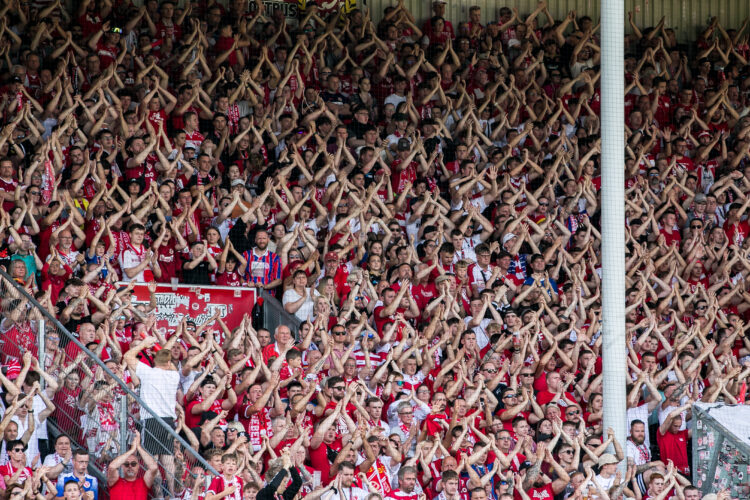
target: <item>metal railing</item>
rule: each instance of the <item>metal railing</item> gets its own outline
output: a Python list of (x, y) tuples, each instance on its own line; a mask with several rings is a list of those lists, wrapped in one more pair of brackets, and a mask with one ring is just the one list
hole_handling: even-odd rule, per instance
[(287, 312), (281, 303), (276, 298), (263, 288), (257, 288), (260, 297), (264, 299), (263, 306), (264, 310), (263, 323), (264, 328), (270, 332), (273, 340), (274, 330), (280, 325), (287, 325), (291, 330), (294, 337), (298, 336), (300, 326), (302, 321), (294, 315)]
[[(79, 324), (76, 333), (71, 332), (21, 285), (0, 269), (0, 314), (2, 318), (2, 362), (10, 367), (9, 372), (20, 371), (25, 363), (24, 355), (30, 352), (31, 374), (37, 366), (44, 371), (40, 386), (55, 408), (45, 421), (39, 422), (40, 413), (32, 414), (37, 427), (28, 444), (28, 453), (43, 460), (46, 454), (54, 453), (53, 438), (60, 434), (68, 436), (74, 449), (86, 449), (89, 453), (89, 471), (100, 480), (100, 487), (106, 487), (106, 472), (108, 464), (130, 446), (135, 430), (140, 431), (143, 446), (159, 462), (160, 480), (155, 481), (153, 497), (158, 498), (179, 496), (184, 489), (183, 478), (188, 476), (191, 465), (198, 464), (212, 473), (217, 473), (166, 420), (155, 413), (123, 379), (133, 375), (127, 373), (122, 361), (123, 352), (130, 340), (126, 332), (118, 332), (115, 324), (108, 332), (82, 320), (69, 320), (68, 324)], [(170, 450), (179, 459), (169, 458)], [(73, 311), (74, 317), (86, 311)], [(65, 299), (59, 306), (65, 307)]]
[(750, 498), (750, 482), (748, 478), (750, 472), (750, 405), (732, 405), (720, 403), (697, 403), (693, 405), (692, 430), (692, 460), (693, 484), (701, 490), (702, 494), (715, 493), (728, 488), (731, 498)]

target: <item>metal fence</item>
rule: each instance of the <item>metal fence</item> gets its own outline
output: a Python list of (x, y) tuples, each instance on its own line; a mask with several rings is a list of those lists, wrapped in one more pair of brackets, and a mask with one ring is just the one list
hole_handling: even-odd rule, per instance
[(750, 498), (750, 423), (750, 405), (728, 405), (721, 403), (698, 403), (693, 406), (692, 424), (693, 428), (692, 466), (693, 474), (693, 484), (701, 490), (703, 494), (714, 493), (728, 488), (731, 498)]
[(298, 338), (299, 328), (302, 322), (293, 314), (288, 313), (280, 302), (266, 290), (258, 287), (259, 297), (263, 298), (263, 327), (271, 333), (272, 338), (277, 327), (282, 324), (288, 326), (294, 336)]
[[(69, 297), (55, 304), (42, 292), (32, 295), (18, 282), (0, 269), (0, 339), (2, 343), (2, 361), (9, 378), (16, 378), (28, 368), (23, 388), (38, 393), (33, 399), (35, 412), (27, 412), (24, 404), (12, 409), (22, 424), (18, 430), (18, 437), (24, 436), (29, 426), (34, 424), (34, 430), (29, 432), (27, 459), (30, 464), (37, 456), (41, 464), (49, 454), (54, 461), (54, 439), (61, 434), (69, 437), (72, 449), (86, 449), (89, 453), (89, 472), (99, 478), (101, 490), (106, 487), (107, 465), (130, 446), (135, 431), (140, 430), (143, 445), (159, 463), (160, 473), (152, 492), (152, 498), (168, 498), (181, 495), (192, 464), (199, 464), (211, 472), (216, 472), (178, 432), (164, 416), (156, 413), (143, 402), (122, 359), (137, 327), (136, 321), (127, 330), (121, 329), (124, 322), (118, 313), (97, 326), (92, 325), (85, 299), (77, 300), (82, 287), (68, 286)], [(66, 329), (57, 318), (62, 319), (73, 331)], [(39, 388), (31, 387), (39, 376)], [(23, 392), (16, 398), (19, 403), (24, 397)], [(155, 443), (174, 452), (157, 447)]]

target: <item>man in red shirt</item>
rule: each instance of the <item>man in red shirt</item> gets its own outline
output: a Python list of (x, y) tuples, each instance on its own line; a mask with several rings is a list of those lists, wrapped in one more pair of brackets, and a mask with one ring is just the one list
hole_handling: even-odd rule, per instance
[(343, 447), (342, 441), (334, 424), (338, 419), (347, 401), (341, 400), (337, 405), (333, 412), (324, 419), (318, 422), (315, 432), (310, 441), (309, 454), (311, 467), (321, 473), (321, 485), (327, 485), (336, 474), (338, 467), (332, 467), (334, 458)]
[[(160, 467), (150, 454), (144, 451), (140, 443), (140, 434), (136, 430), (130, 449), (113, 460), (107, 470), (107, 482), (111, 500), (147, 500), (155, 479)], [(138, 458), (139, 454), (147, 470), (143, 476), (139, 477), (140, 468)], [(120, 467), (123, 467), (123, 473), (120, 477)]]
[(687, 444), (692, 434), (692, 429), (680, 430), (682, 423), (682, 412), (689, 409), (692, 405), (692, 400), (687, 403), (673, 410), (659, 427), (659, 432), (657, 436), (661, 459), (664, 463), (670, 460), (674, 463), (676, 470), (683, 474), (690, 474), (687, 450)]
[(417, 168), (418, 164), (414, 159), (418, 150), (415, 146), (413, 149), (409, 140), (405, 138), (400, 138), (397, 144), (397, 157), (390, 166), (393, 173), (392, 180), (393, 189), (394, 193), (400, 193), (407, 189), (407, 183), (412, 183), (416, 180)]
[(677, 217), (674, 211), (668, 210), (670, 211), (665, 212), (662, 218), (662, 228), (660, 228), (660, 235), (664, 236), (666, 245), (669, 246), (673, 244), (680, 245), (682, 239), (677, 224)]
[(735, 203), (731, 204), (723, 228), (730, 245), (736, 245), (741, 248), (743, 241), (750, 233), (750, 224), (745, 220), (740, 220), (750, 204), (750, 198), (747, 198), (743, 204)]
[(264, 389), (262, 385), (257, 383), (252, 384), (246, 394), (240, 399), (236, 408), (239, 420), (248, 433), (251, 446), (255, 452), (261, 449), (263, 437), (273, 438), (273, 429), (270, 421), (276, 417), (284, 414), (280, 398), (275, 398), (273, 408), (268, 408), (267, 403), (278, 387), (280, 378), (278, 373), (274, 373)]

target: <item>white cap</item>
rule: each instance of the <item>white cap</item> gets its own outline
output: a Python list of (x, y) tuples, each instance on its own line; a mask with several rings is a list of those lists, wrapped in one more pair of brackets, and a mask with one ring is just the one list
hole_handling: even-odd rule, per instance
[(517, 236), (513, 233), (508, 233), (503, 236), (502, 243), (504, 244)]

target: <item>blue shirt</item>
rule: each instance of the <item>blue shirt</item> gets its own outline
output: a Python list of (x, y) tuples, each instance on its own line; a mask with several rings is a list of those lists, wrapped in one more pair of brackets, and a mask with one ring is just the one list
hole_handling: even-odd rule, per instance
[[(549, 284), (552, 289), (555, 293), (559, 293), (558, 287), (556, 282), (553, 278), (549, 278)], [(546, 283), (544, 278), (540, 278), (542, 279), (537, 280), (539, 286), (547, 293), (549, 297), (551, 294), (545, 287)], [(535, 280), (533, 277), (529, 276), (524, 281), (523, 285), (532, 285)]]
[[(57, 497), (59, 498), (63, 497), (65, 483), (72, 480), (76, 482), (81, 481), (72, 472), (67, 474), (62, 474), (58, 477), (56, 487), (57, 485)], [(94, 495), (94, 500), (98, 500), (98, 482), (96, 478), (86, 474), (84, 478), (83, 489), (85, 491), (91, 491)]]

